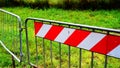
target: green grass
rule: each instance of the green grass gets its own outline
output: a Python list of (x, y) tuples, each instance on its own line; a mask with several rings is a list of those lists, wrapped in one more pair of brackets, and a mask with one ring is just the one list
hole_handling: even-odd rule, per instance
[[(2, 8), (4, 9), (14, 13), (20, 16), (21, 17), (23, 22), (22, 23), (24, 28), (24, 22), (27, 17), (43, 18), (47, 19), (56, 20), (67, 22), (73, 22), (73, 23), (89, 25), (103, 27), (109, 28), (120, 29), (120, 10), (98, 10), (94, 11), (88, 10), (66, 10), (53, 8), (45, 9), (35, 9), (19, 7), (10, 8)], [(33, 24), (31, 23), (30, 22), (28, 26), (31, 26), (27, 29), (30, 30), (29, 35), (29, 42), (31, 58), (31, 62), (35, 63), (35, 46), (34, 37)], [(71, 68), (78, 68), (78, 66), (79, 60), (78, 62), (79, 56), (79, 49), (77, 48), (72, 47), (71, 50)], [(58, 52), (59, 54), (59, 47), (58, 43), (54, 42), (53, 43), (53, 64), (54, 68), (59, 68), (59, 57), (60, 59)], [(82, 50), (83, 55), (82, 56), (82, 67), (85, 68), (90, 68), (90, 62), (91, 52), (85, 51), (87, 50)], [(67, 59), (68, 51), (68, 46), (62, 44), (62, 68), (66, 68), (68, 65), (68, 57)], [(94, 62), (94, 66), (98, 68), (103, 68), (104, 66), (104, 55), (99, 54), (95, 53)], [(49, 40), (45, 40), (46, 52), (46, 57), (47, 61), (46, 63), (48, 67), (49, 68), (51, 68), (50, 53), (50, 49)], [(42, 50), (42, 39), (38, 38), (38, 41), (41, 41), (38, 44), (38, 49), (39, 53), (38, 57), (39, 61), (38, 63), (40, 67), (43, 67), (43, 61)], [(120, 67), (119, 60), (111, 57), (109, 57), (108, 68), (118, 68)], [(23, 30), (23, 50), (25, 56), (26, 54), (25, 35), (24, 31)], [(2, 65), (1, 63), (0, 65), (5, 66), (9, 66), (9, 64), (7, 65), (4, 63), (8, 61), (10, 64), (10, 59), (9, 61), (7, 60), (3, 57), (1, 61), (2, 61)], [(7, 56), (3, 53), (2, 52), (1, 48), (0, 51), (5, 56)], [(26, 62), (26, 59), (25, 60)]]
[(18, 15), (24, 20), (28, 17), (32, 17), (43, 18), (47, 19), (56, 20), (68, 22), (71, 22), (76, 23), (89, 25), (96, 26), (111, 28), (115, 28), (119, 29), (120, 28), (119, 24), (120, 26), (120, 10), (98, 10), (94, 11), (88, 10), (66, 10), (53, 8), (47, 9), (33, 9), (27, 8), (17, 7), (15, 8), (4, 8), (4, 9), (14, 13)]

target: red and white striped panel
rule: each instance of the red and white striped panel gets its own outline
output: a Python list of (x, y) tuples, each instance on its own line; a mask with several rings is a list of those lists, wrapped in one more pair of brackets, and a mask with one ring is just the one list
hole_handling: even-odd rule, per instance
[(120, 36), (109, 35), (98, 33), (88, 31), (75, 29), (67, 28), (66, 28), (62, 26), (52, 25), (44, 24), (41, 22), (36, 22), (34, 23), (35, 29), (35, 35), (39, 37), (40, 37), (54, 41), (61, 42), (59, 43), (67, 44), (67, 45), (76, 47), (85, 49), (95, 52), (107, 55), (112, 56), (119, 58), (120, 58)]

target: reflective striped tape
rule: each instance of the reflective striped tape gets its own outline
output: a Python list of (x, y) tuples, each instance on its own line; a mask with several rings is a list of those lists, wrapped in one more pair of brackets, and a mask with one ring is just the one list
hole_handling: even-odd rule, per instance
[(63, 43), (67, 40), (67, 38), (76, 30), (74, 29), (64, 28), (60, 33), (60, 35), (59, 33), (55, 40), (56, 41)]
[(95, 46), (99, 41), (103, 39), (106, 35), (102, 34), (98, 34), (98, 33), (91, 32), (82, 42), (78, 45), (79, 48), (83, 48), (89, 50)]
[(70, 46), (81, 48), (91, 51), (99, 53), (106, 55), (113, 56), (119, 58), (120, 58), (120, 36), (109, 35), (98, 33), (88, 31), (76, 29), (66, 28), (62, 26), (52, 25), (44, 24), (41, 22), (34, 22), (35, 31), (35, 35), (39, 37), (40, 37), (50, 40), (58, 42), (69, 45)]

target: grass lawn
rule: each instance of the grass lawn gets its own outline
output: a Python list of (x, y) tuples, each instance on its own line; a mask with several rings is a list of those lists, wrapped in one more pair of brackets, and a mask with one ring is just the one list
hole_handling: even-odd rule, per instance
[[(2, 8), (4, 9), (11, 12), (16, 14), (20, 16), (21, 17), (23, 22), (23, 26), (24, 26), (24, 22), (27, 17), (44, 18), (44, 19), (57, 20), (67, 22), (73, 22), (73, 23), (89, 25), (103, 27), (116, 29), (120, 29), (120, 10), (97, 10), (93, 11), (89, 10), (66, 10), (53, 8), (45, 9), (35, 9), (19, 7), (10, 7), (8, 8)], [(71, 68), (78, 68), (79, 63), (78, 58), (79, 60), (79, 49), (77, 48), (72, 47), (71, 50)], [(59, 68), (59, 48), (58, 43), (54, 42), (53, 43), (53, 65), (55, 68)], [(82, 67), (85, 68), (90, 68), (90, 62), (91, 52), (85, 51), (87, 50), (82, 50), (83, 55), (82, 58)], [(95, 68), (103, 68), (104, 66), (104, 55), (99, 54), (95, 53), (94, 59), (94, 64)], [(66, 68), (68, 65), (68, 60), (67, 56), (68, 52), (68, 46), (63, 45), (62, 48), (62, 68)], [(119, 59), (114, 59), (116, 58), (109, 57), (108, 66), (108, 68), (120, 68)], [(30, 45), (31, 56), (31, 60), (34, 64), (35, 56), (35, 46), (32, 45), (35, 45), (33, 37), (30, 37), (30, 41), (29, 39)], [(50, 48), (49, 44), (49, 40), (45, 40), (46, 44), (45, 42), (46, 47), (47, 45), (46, 50), (47, 61), (46, 63), (48, 67), (49, 68), (51, 68), (50, 53), (49, 47)], [(38, 45), (39, 51), (38, 49), (39, 53), (38, 59), (41, 60), (38, 62), (40, 67), (44, 66), (43, 65), (43, 56), (41, 55), (42, 53), (41, 42)], [(7, 60), (10, 64), (10, 62), (3, 57), (3, 58), (5, 62), (2, 62), (4, 65)], [(34, 30), (32, 29), (33, 25), (30, 24), (30, 25), (29, 29)], [(34, 34), (35, 33), (31, 32), (30, 36), (34, 36)], [(23, 40), (25, 40), (25, 36), (23, 31)], [(23, 47), (25, 47), (25, 43), (23, 43)], [(2, 53), (2, 51), (0, 48), (0, 53)], [(42, 39), (38, 39), (38, 41), (42, 41), (40, 40)], [(25, 48), (23, 48), (23, 51), (25, 51)]]
[(111, 28), (119, 29), (120, 27), (120, 10), (97, 10), (93, 11), (89, 10), (65, 10), (52, 8), (48, 9), (33, 9), (27, 8), (17, 7), (13, 8), (14, 7), (10, 8), (2, 8), (4, 9), (14, 13), (18, 15), (23, 19), (21, 20), (25, 20), (25, 18), (30, 17), (42, 18), (47, 19), (62, 21), (67, 22), (71, 22), (76, 23), (89, 25), (96, 26)]

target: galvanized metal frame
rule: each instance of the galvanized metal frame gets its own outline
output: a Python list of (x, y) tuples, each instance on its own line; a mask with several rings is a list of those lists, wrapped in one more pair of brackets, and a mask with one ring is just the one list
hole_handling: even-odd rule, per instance
[[(18, 24), (19, 28), (18, 26), (19, 32), (19, 38), (20, 42), (19, 40), (20, 48), (20, 59), (19, 59), (10, 51), (9, 50), (9, 49), (5, 47), (5, 44), (3, 44), (4, 40), (3, 42), (1, 38), (1, 44), (4, 48), (6, 50), (11, 54), (9, 55), (12, 55), (17, 61), (21, 63), (22, 61), (22, 55), (23, 57), (22, 48), (22, 27), (21, 22), (22, 24), (21, 18), (17, 15), (2, 9), (0, 9), (0, 12), (2, 12), (6, 14), (10, 15), (18, 19), (15, 21), (17, 21), (19, 25)], [(16, 25), (16, 27), (17, 27), (17, 26)]]
[[(76, 26), (81, 28), (89, 28), (89, 29), (93, 29), (93, 32), (94, 32), (94, 30), (102, 30), (102, 31), (107, 31), (109, 33), (110, 32), (120, 33), (120, 30), (115, 30), (115, 29), (101, 28), (101, 27), (87, 26), (87, 25), (78, 25), (78, 24), (67, 23), (67, 22), (53, 21), (53, 20), (40, 19), (40, 18), (28, 18), (26, 19), (25, 24), (27, 26), (27, 22), (28, 20), (34, 20), (34, 21), (44, 21), (44, 22), (51, 22), (51, 23), (63, 24), (63, 25)], [(92, 54), (92, 58), (91, 58), (91, 68), (93, 68), (93, 57), (94, 57), (94, 53), (92, 52), (91, 54)], [(82, 49), (80, 49), (80, 64), (79, 64), (79, 68), (81, 68), (81, 56), (82, 56), (82, 54), (81, 51)], [(107, 56), (105, 56), (105, 66), (104, 67), (107, 68)], [(59, 43), (59, 47), (60, 47), (59, 51), (60, 50), (60, 56), (61, 56), (61, 43)], [(69, 52), (69, 62), (68, 65), (69, 65), (69, 68), (70, 68), (70, 52)], [(60, 57), (60, 68), (61, 68), (61, 57)], [(70, 50), (70, 47), (69, 47), (69, 50)], [(46, 50), (43, 50), (43, 52)], [(29, 54), (28, 54), (28, 57), (29, 57)], [(46, 67), (45, 65), (44, 67)], [(28, 43), (28, 42), (25, 42)], [(51, 62), (52, 62), (52, 59)], [(27, 32), (27, 30), (26, 31)], [(27, 34), (26, 35), (27, 36)], [(26, 29), (27, 29), (27, 28)], [(44, 41), (44, 40), (43, 41)], [(44, 42), (43, 43), (44, 43)], [(28, 51), (29, 51), (29, 50)], [(44, 54), (45, 54), (45, 53)], [(52, 57), (51, 58), (52, 58)], [(44, 58), (45, 59), (45, 58)], [(29, 60), (30, 61), (30, 60)], [(45, 62), (45, 61), (44, 61)]]
[[(37, 18), (28, 17), (25, 21), (26, 36), (27, 51), (28, 53), (28, 63), (30, 63), (30, 56), (29, 52), (28, 37), (28, 29), (27, 31), (28, 25), (27, 27), (28, 23), (28, 20), (39, 21), (44, 22), (42, 23), (47, 22), (49, 22), (49, 24), (56, 24), (61, 25), (65, 25), (69, 27), (71, 26), (80, 27), (81, 30), (83, 28), (92, 29), (92, 32), (95, 32), (97, 30), (104, 31), (108, 32), (105, 34), (109, 34), (110, 32), (119, 33), (120, 33), (120, 30), (105, 28), (92, 26), (77, 24), (76, 24), (65, 22), (58, 21), (50, 20), (45, 19)], [(46, 63), (45, 58), (46, 60), (45, 55), (45, 50), (44, 41), (44, 37), (42, 43), (43, 49), (44, 63), (44, 68), (46, 68), (46, 66), (45, 61)], [(80, 52), (79, 57), (79, 68), (82, 68), (82, 65), (81, 67), (82, 63), (81, 65), (82, 57), (82, 50), (80, 47), (79, 54)], [(91, 68), (95, 67), (94, 66), (94, 62), (93, 64), (94, 60), (94, 52), (91, 52)], [(68, 54), (68, 68), (72, 67), (71, 66), (70, 61), (71, 63), (70, 58), (70, 46), (68, 46), (69, 53)], [(59, 43), (59, 51), (60, 59), (60, 63), (59, 67), (61, 68), (61, 43)], [(52, 58), (52, 41), (50, 41), (50, 45), (51, 59), (51, 63), (53, 63)], [(107, 64), (108, 58), (107, 60), (107, 55), (105, 55), (105, 63), (104, 68), (107, 68)]]

